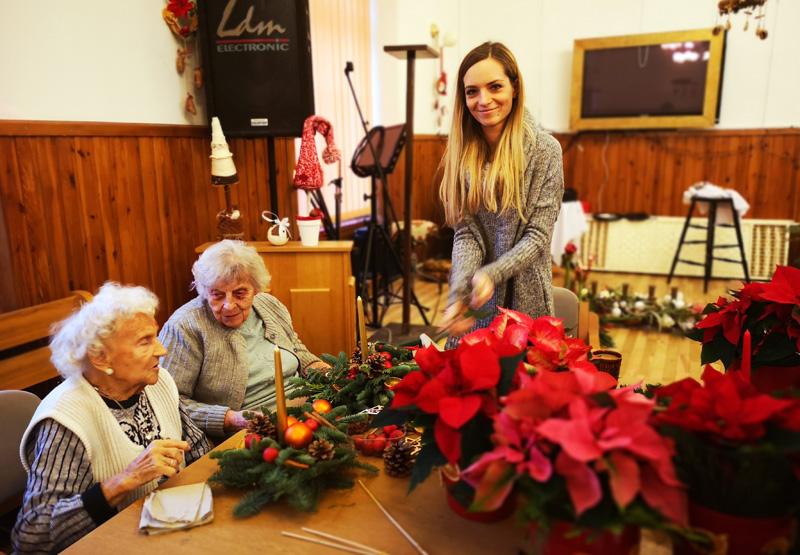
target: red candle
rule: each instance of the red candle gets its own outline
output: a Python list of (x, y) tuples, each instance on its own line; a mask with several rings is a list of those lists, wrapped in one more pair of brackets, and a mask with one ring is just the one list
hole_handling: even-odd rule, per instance
[(746, 330), (743, 337), (743, 344), (741, 366), (741, 370), (746, 380), (750, 381), (751, 365), (751, 333), (747, 330)]

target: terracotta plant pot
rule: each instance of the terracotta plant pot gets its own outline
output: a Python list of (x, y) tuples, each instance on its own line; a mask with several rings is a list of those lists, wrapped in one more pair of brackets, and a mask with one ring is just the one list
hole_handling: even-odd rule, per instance
[[(791, 517), (758, 518), (737, 516), (721, 513), (690, 501), (689, 508), (690, 525), (694, 528), (704, 530), (723, 537), (719, 538), (727, 547), (726, 554), (731, 555), (749, 555), (767, 553), (787, 553), (792, 541), (793, 524)], [(679, 555), (686, 555), (698, 553), (691, 548), (684, 548), (675, 552)]]
[(562, 521), (556, 521), (546, 538), (536, 538), (537, 531), (536, 526), (532, 526), (531, 532), (533, 537), (532, 543), (537, 544), (541, 541), (541, 550), (536, 552), (542, 555), (573, 555), (577, 554), (584, 555), (627, 555), (637, 553), (640, 540), (639, 530), (634, 527), (627, 527), (618, 535), (605, 531), (595, 536), (588, 533), (583, 533), (577, 536), (568, 535), (572, 529), (572, 524)]
[(457, 499), (453, 492), (453, 490), (459, 482), (457, 469), (449, 468), (446, 467), (441, 470), (441, 477), (445, 488), (447, 503), (451, 510), (463, 518), (474, 522), (489, 523), (498, 522), (509, 518), (513, 513), (516, 507), (516, 498), (514, 493), (508, 496), (502, 505), (497, 509), (490, 511), (471, 511)]

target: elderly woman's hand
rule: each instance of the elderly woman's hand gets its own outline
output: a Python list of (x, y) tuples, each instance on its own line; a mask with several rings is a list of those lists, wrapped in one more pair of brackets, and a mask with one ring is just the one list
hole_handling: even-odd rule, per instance
[(189, 451), (189, 445), (186, 441), (170, 440), (153, 440), (147, 448), (128, 465), (124, 471), (102, 482), (101, 488), (109, 504), (113, 506), (119, 504), (126, 495), (138, 487), (163, 476), (170, 477), (177, 473), (184, 458), (184, 451)]
[(224, 416), (223, 429), (228, 433), (237, 431), (246, 428), (248, 424), (248, 419), (244, 416), (245, 412), (254, 416), (263, 414), (259, 410), (237, 411), (229, 409)]

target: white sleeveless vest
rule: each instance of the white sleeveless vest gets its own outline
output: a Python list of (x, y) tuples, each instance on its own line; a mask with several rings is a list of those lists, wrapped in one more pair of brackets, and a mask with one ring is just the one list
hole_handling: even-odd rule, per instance
[[(82, 375), (67, 379), (46, 396), (37, 409), (23, 436), (20, 446), (20, 457), (26, 472), (30, 471), (26, 455), (26, 444), (33, 429), (42, 420), (50, 418), (67, 428), (77, 436), (83, 445), (90, 463), (94, 480), (99, 483), (123, 471), (145, 448), (132, 442), (124, 432), (100, 396)], [(154, 385), (145, 387), (144, 391), (157, 419), (162, 439), (182, 440), (182, 428), (179, 410), (179, 395), (175, 384), (170, 374), (161, 367), (158, 382)], [(158, 487), (158, 480), (154, 480), (132, 491), (118, 508), (124, 507)]]

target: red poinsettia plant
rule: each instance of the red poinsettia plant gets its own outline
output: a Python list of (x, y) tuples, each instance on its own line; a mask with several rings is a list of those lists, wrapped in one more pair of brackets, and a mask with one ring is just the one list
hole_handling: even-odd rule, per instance
[(653, 417), (661, 432), (673, 438), (676, 446), (676, 466), (680, 479), (688, 485), (691, 501), (722, 513), (751, 517), (783, 516), (797, 512), (800, 507), (800, 398), (792, 397), (781, 398), (758, 391), (740, 372), (720, 373), (708, 364), (702, 375), (702, 383), (689, 378), (652, 390), (660, 409)]
[(629, 388), (610, 390), (603, 383), (582, 379), (582, 371), (562, 372), (542, 371), (524, 379), (520, 388), (503, 399), (503, 407), (494, 417), (493, 449), (483, 455), (463, 472), (462, 478), (475, 488), (473, 510), (487, 510), (500, 507), (513, 491), (522, 495), (521, 512), (524, 520), (546, 530), (557, 520), (588, 529), (621, 531), (625, 525), (664, 527), (686, 524), (685, 490), (676, 476), (672, 461), (674, 450), (670, 439), (660, 436), (650, 421), (655, 402)]
[(749, 331), (752, 339), (752, 348), (750, 362), (754, 371), (763, 366), (800, 366), (800, 269), (779, 265), (769, 283), (751, 283), (732, 293), (733, 298), (719, 297), (715, 303), (708, 304), (703, 312), (707, 315), (687, 335), (703, 344), (701, 357), (702, 365), (720, 360), (727, 369), (740, 368), (743, 353), (747, 352), (745, 332)]
[(538, 372), (567, 372), (585, 387), (603, 390), (617, 385), (613, 377), (596, 369), (588, 360), (589, 347), (579, 340), (566, 337), (563, 323), (558, 319), (547, 317), (535, 319), (511, 310), (501, 309), (501, 313), (489, 326), (463, 337), (455, 349), (441, 352), (434, 346), (418, 350), (414, 356), (419, 369), (408, 374), (394, 389), (394, 398), (390, 408), (379, 416), (378, 423), (395, 423), (409, 419), (417, 426), (424, 426), (421, 451), (417, 459), (411, 481), (412, 488), (427, 477), (434, 467), (447, 464), (463, 469), (483, 454), (493, 449), (491, 438), (494, 419), (501, 407), (500, 399), (518, 388)]

